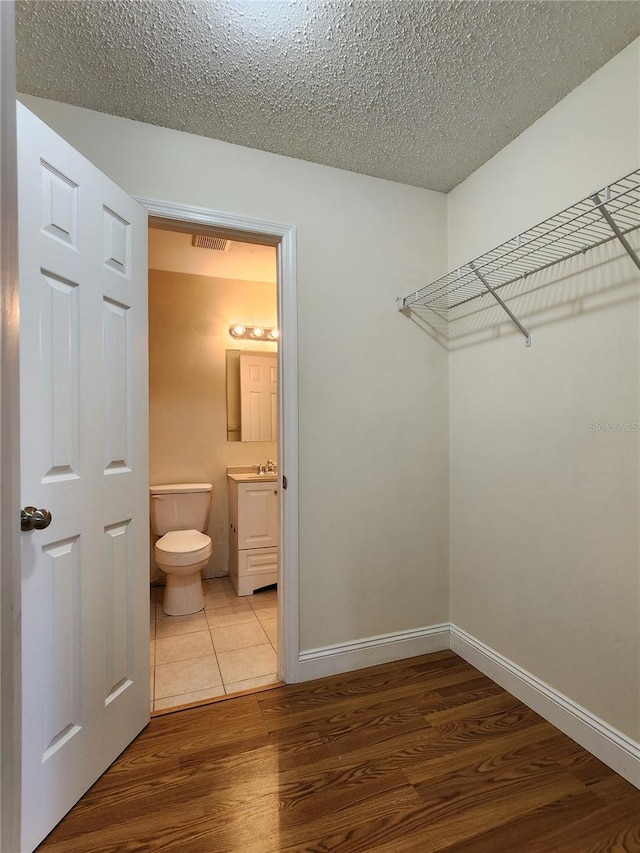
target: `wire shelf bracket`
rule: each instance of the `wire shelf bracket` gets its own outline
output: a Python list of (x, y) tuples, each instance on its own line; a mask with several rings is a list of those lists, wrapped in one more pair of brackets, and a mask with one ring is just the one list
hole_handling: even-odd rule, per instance
[(599, 194), (596, 193), (591, 197), (603, 217), (634, 263), (640, 270), (640, 259), (624, 235), (618, 227), (608, 210), (606, 208), (606, 202), (601, 201)]
[(640, 270), (640, 259), (626, 236), (640, 227), (640, 168), (555, 215), (464, 265), (435, 280), (406, 297), (396, 299), (397, 310), (406, 312), (414, 306), (429, 309), (441, 322), (449, 323), (451, 311), (487, 294), (492, 296), (525, 338), (527, 347), (531, 346), (531, 337), (526, 327), (520, 322), (498, 291), (521, 279), (616, 239), (620, 242), (636, 267)]
[(501, 306), (516, 326), (525, 337), (525, 343), (526, 347), (531, 347), (531, 337), (529, 333), (500, 296), (475, 266), (472, 261), (469, 265), (470, 267), (488, 291)]

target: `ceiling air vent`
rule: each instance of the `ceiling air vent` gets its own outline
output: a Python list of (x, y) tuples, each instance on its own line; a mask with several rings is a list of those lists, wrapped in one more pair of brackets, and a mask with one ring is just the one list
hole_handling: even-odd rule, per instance
[(229, 246), (229, 240), (220, 237), (199, 235), (193, 235), (192, 240), (192, 247), (201, 248), (219, 251), (226, 251)]

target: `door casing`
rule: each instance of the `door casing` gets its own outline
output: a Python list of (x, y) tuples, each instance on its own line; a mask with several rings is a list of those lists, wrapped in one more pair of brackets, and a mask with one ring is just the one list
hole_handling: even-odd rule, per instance
[(279, 490), (280, 502), (279, 575), (278, 666), (280, 679), (290, 684), (299, 681), (299, 604), (298, 541), (298, 371), (297, 326), (296, 226), (254, 219), (204, 208), (140, 197), (136, 198), (149, 212), (149, 224), (166, 228), (170, 222), (173, 229), (191, 233), (193, 224), (204, 233), (209, 230), (217, 235), (234, 239), (273, 245), (277, 248), (277, 284), (278, 322), (281, 333), (278, 347), (279, 379), (278, 411), (279, 415), (278, 444), (279, 477), (286, 476), (287, 488)]
[(19, 509), (20, 491), (19, 452), (18, 271), (15, 52), (14, 5), (12, 0), (0, 3), (0, 338), (0, 669), (0, 749), (2, 756), (0, 772), (0, 849), (8, 853), (19, 849), (21, 708), (20, 649), (20, 574)]

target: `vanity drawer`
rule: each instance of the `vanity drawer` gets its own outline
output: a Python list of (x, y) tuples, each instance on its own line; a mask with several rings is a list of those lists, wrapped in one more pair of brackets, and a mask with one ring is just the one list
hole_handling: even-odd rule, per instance
[(274, 583), (277, 579), (278, 555), (278, 550), (275, 546), (271, 548), (257, 549), (252, 549), (239, 551), (239, 576), (244, 577), (252, 575), (273, 572), (276, 576)]
[(230, 578), (238, 596), (251, 595), (254, 590), (277, 582), (278, 566), (278, 550), (275, 546), (270, 548), (241, 550), (237, 552), (238, 558), (237, 570), (234, 564), (230, 567)]

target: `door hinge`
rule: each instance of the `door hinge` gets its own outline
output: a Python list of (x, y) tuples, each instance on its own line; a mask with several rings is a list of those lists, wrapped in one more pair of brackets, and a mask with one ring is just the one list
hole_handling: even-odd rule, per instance
[(287, 490), (287, 479), (285, 475), (283, 475), (282, 478), (282, 485), (283, 489)]

